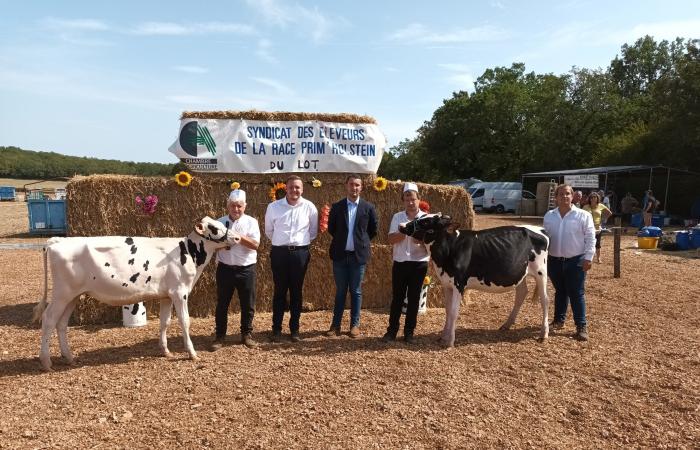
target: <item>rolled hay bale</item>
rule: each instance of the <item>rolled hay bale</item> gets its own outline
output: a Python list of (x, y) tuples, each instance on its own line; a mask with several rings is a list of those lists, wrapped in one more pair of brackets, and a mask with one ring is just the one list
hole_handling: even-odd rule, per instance
[[(192, 231), (196, 222), (204, 216), (217, 218), (226, 214), (226, 202), (232, 180), (238, 182), (248, 195), (246, 213), (258, 219), (264, 237), (258, 250), (256, 311), (270, 311), (273, 287), (270, 265), (270, 241), (264, 235), (264, 214), (270, 201), (269, 192), (275, 183), (285, 181), (290, 174), (195, 174), (190, 186), (180, 187), (172, 178), (105, 175), (74, 178), (67, 186), (67, 212), (68, 236), (109, 236), (184, 237)], [(363, 288), (363, 306), (367, 308), (388, 307), (391, 300), (391, 285), (386, 275), (391, 272), (392, 248), (387, 241), (389, 225), (393, 214), (404, 208), (401, 199), (403, 183), (389, 182), (387, 188), (380, 192), (373, 189), (374, 175), (362, 175), (364, 189), (361, 196), (375, 205), (379, 221), (379, 231), (372, 243), (372, 258), (366, 270)], [(304, 287), (305, 309), (332, 309), (334, 296), (332, 266), (328, 253), (331, 236), (324, 232), (311, 245), (311, 260)], [(422, 198), (429, 202), (432, 211), (448, 214), (465, 229), (472, 229), (474, 217), (471, 201), (465, 190), (459, 187), (418, 183)], [(314, 203), (319, 210), (326, 204), (330, 205), (346, 196), (345, 185), (346, 174), (337, 173), (298, 174), (305, 183), (303, 196)], [(188, 300), (189, 312), (193, 317), (213, 316), (216, 303), (215, 264), (213, 261), (204, 271)], [(121, 311), (88, 298), (79, 304), (74, 314), (74, 321), (83, 324), (120, 322)], [(144, 214), (134, 202), (136, 196), (157, 195), (158, 203), (154, 214)], [(429, 306), (441, 306), (440, 289), (431, 289), (429, 296)], [(157, 316), (159, 308), (157, 302), (146, 302), (149, 314)], [(314, 177), (322, 182), (322, 187), (313, 188), (310, 182)], [(233, 301), (234, 312), (238, 309), (238, 301)]]
[(548, 182), (538, 182), (536, 192), (536, 214), (539, 216), (543, 216), (548, 211), (549, 207), (549, 192), (551, 186), (556, 187), (556, 183)]
[(377, 124), (376, 119), (370, 116), (347, 113), (319, 113), (297, 112), (287, 112), (279, 111), (275, 112), (252, 110), (241, 111), (223, 110), (221, 111), (184, 111), (181, 116), (181, 119), (230, 119), (234, 120), (239, 119), (265, 121), (308, 121), (312, 120), (325, 122)]

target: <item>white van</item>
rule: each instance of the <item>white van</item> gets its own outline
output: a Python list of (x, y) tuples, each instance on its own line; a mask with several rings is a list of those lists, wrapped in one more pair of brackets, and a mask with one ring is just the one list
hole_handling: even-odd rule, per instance
[(472, 198), (473, 208), (476, 210), (480, 210), (484, 207), (483, 197), (486, 190), (515, 190), (519, 191), (522, 190), (522, 183), (518, 182), (481, 182), (471, 185), (467, 190)]
[(509, 212), (516, 212), (522, 199), (527, 200), (532, 200), (537, 199), (535, 195), (529, 191), (525, 190), (511, 189), (486, 189), (482, 198), (482, 208), (484, 211), (500, 213)]

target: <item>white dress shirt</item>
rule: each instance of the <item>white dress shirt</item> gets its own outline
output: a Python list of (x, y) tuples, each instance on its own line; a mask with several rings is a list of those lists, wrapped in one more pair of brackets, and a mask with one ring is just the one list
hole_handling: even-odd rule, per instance
[[(429, 255), (423, 243), (409, 236), (405, 236), (407, 237), (398, 243), (393, 244), (393, 260), (397, 262), (418, 261), (429, 261)], [(399, 224), (411, 221), (408, 217), (406, 211), (401, 211), (393, 215), (389, 230), (389, 234), (395, 233), (399, 232)], [(426, 215), (424, 211), (419, 211), (415, 218)]]
[[(257, 251), (238, 243), (232, 246), (228, 249), (220, 249), (217, 253), (217, 261), (233, 266), (246, 266), (257, 262)], [(237, 233), (259, 243), (261, 236), (258, 221), (249, 215), (243, 214), (239, 219), (234, 221), (227, 215), (218, 219), (218, 221)]]
[(348, 251), (355, 251), (353, 233), (355, 220), (359, 204), (359, 196), (355, 203), (346, 198), (348, 214), (348, 235), (345, 250)]
[(317, 209), (313, 203), (303, 198), (299, 199), (296, 205), (290, 205), (285, 197), (269, 204), (266, 211), (265, 218), (265, 234), (271, 241), (273, 246), (302, 246), (309, 245), (312, 240), (315, 239), (318, 233), (318, 213)]
[(573, 205), (571, 209), (562, 219), (559, 208), (555, 208), (547, 212), (544, 217), (543, 225), (550, 238), (550, 244), (549, 253), (551, 256), (568, 258), (583, 254), (585, 260), (591, 261), (595, 252), (595, 229), (593, 219), (591, 214)]

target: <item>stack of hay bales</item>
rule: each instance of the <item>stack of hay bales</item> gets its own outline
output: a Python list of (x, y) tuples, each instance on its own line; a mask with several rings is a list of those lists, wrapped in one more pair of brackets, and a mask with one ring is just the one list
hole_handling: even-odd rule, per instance
[[(170, 177), (94, 176), (73, 179), (67, 186), (67, 211), (68, 233), (72, 236), (103, 236), (107, 235), (165, 237), (184, 237), (192, 231), (195, 223), (205, 215), (216, 219), (226, 214), (226, 202), (232, 181), (238, 181), (247, 194), (247, 213), (258, 220), (263, 234), (258, 252), (256, 311), (270, 311), (273, 289), (269, 255), (271, 246), (264, 234), (264, 214), (270, 201), (269, 192), (274, 183), (284, 182), (290, 174), (195, 174), (190, 186), (181, 187)], [(372, 243), (372, 258), (366, 270), (363, 286), (363, 308), (388, 307), (391, 301), (391, 284), (387, 277), (392, 271), (392, 246), (387, 242), (388, 228), (393, 214), (404, 208), (401, 198), (403, 183), (390, 181), (386, 190), (379, 192), (373, 189), (374, 175), (363, 175), (363, 198), (375, 205), (379, 218), (379, 231)], [(304, 286), (304, 306), (305, 310), (332, 309), (334, 301), (334, 282), (328, 250), (331, 238), (328, 233), (323, 233), (311, 244), (311, 259)], [(212, 111), (208, 112), (184, 112), (181, 119), (238, 119), (272, 121), (313, 121), (376, 124), (375, 118), (360, 115), (250, 111)], [(418, 184), (421, 195), (431, 206), (431, 212), (442, 212), (450, 215), (465, 229), (472, 229), (474, 217), (471, 198), (462, 187)], [(319, 210), (345, 197), (345, 173), (298, 173), (305, 183), (303, 196), (314, 203)], [(190, 315), (202, 317), (214, 315), (216, 302), (215, 263), (211, 262), (203, 273), (188, 300)], [(121, 310), (89, 299), (79, 303), (73, 318), (78, 324), (116, 322), (121, 321)], [(159, 200), (154, 215), (145, 215), (137, 210), (134, 198), (138, 196), (157, 195)], [(428, 306), (442, 306), (441, 289), (437, 286), (429, 291)], [(147, 306), (151, 315), (158, 315), (158, 305), (150, 301)], [(324, 183), (318, 189), (311, 186), (312, 177)], [(238, 310), (238, 301), (232, 301), (233, 309)]]
[[(269, 191), (276, 182), (284, 182), (289, 174), (195, 174), (191, 184), (186, 187), (179, 187), (173, 178), (100, 175), (73, 179), (67, 186), (67, 220), (69, 236), (101, 236), (105, 235), (163, 237), (184, 237), (192, 231), (195, 223), (204, 216), (216, 218), (226, 215), (226, 201), (232, 180), (239, 182), (248, 195), (246, 213), (258, 219), (263, 235), (258, 253), (256, 310), (270, 312), (273, 287), (269, 258), (270, 242), (264, 235), (264, 217), (267, 206), (270, 202)], [(372, 258), (366, 271), (363, 287), (363, 308), (387, 307), (391, 300), (391, 285), (386, 275), (391, 273), (392, 247), (387, 241), (388, 229), (393, 214), (404, 208), (401, 200), (402, 182), (390, 182), (386, 190), (379, 192), (373, 189), (374, 175), (362, 175), (364, 187), (362, 197), (375, 205), (379, 219), (379, 233), (372, 243)], [(332, 309), (334, 295), (332, 266), (328, 253), (331, 236), (324, 232), (311, 245), (311, 260), (304, 287), (305, 310)], [(429, 202), (432, 212), (442, 212), (450, 215), (465, 229), (472, 229), (474, 217), (470, 197), (463, 188), (418, 183), (422, 198)], [(305, 185), (303, 196), (314, 203), (319, 210), (345, 197), (345, 173), (300, 173)], [(214, 314), (216, 302), (215, 263), (210, 263), (190, 296), (189, 309), (190, 315), (202, 317)], [(120, 308), (106, 306), (91, 299), (80, 303), (73, 317), (80, 324), (116, 322), (121, 320)], [(136, 196), (157, 195), (159, 200), (154, 215), (145, 215), (136, 208), (135, 200)], [(441, 306), (442, 302), (439, 288), (430, 289), (429, 306)], [(148, 308), (151, 314), (158, 315), (158, 305), (149, 301)], [(324, 184), (318, 188), (312, 187), (311, 182), (313, 176)], [(238, 301), (232, 303), (237, 310)]]
[(544, 216), (548, 210), (549, 202), (549, 197), (550, 187), (556, 187), (556, 183), (552, 182), (538, 182), (536, 192), (536, 214), (539, 216)]

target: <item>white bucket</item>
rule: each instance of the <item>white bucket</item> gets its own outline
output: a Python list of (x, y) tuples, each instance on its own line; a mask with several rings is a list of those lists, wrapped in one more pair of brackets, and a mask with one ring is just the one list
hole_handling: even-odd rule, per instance
[(122, 306), (123, 326), (131, 328), (145, 326), (147, 323), (147, 316), (145, 307), (144, 302), (139, 302), (132, 305), (128, 305)]
[[(422, 314), (426, 313), (427, 309), (427, 297), (429, 284), (423, 284), (420, 295), (419, 300), (418, 314)], [(406, 296), (403, 303), (402, 312), (404, 315), (407, 311), (408, 300), (407, 296)]]

